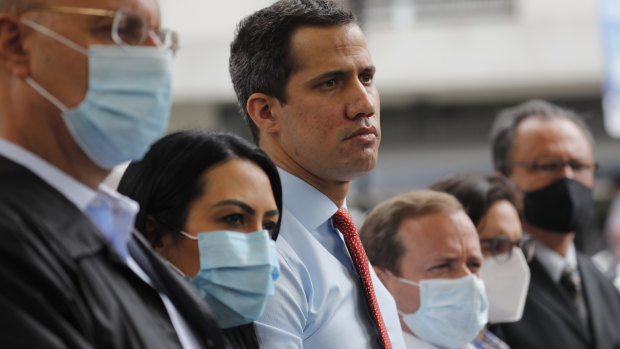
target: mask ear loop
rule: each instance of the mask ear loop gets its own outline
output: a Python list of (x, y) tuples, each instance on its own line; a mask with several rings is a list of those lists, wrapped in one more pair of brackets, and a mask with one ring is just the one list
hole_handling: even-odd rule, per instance
[[(55, 32), (41, 25), (26, 18), (21, 18), (21, 22), (34, 30), (43, 34), (87, 56), (88, 56), (88, 50), (74, 42)], [(43, 97), (63, 112), (66, 112), (69, 108), (63, 103), (44, 88), (37, 82), (29, 76), (23, 78), (29, 85)]]
[(87, 56), (88, 56), (88, 49), (85, 48), (71, 40), (37, 23), (26, 18), (22, 18), (21, 22), (27, 26), (65, 45)]
[(410, 285), (417, 286), (419, 287), (420, 285), (419, 283), (394, 275), (391, 271), (386, 269), (386, 273), (394, 277), (398, 280), (402, 282)]
[(195, 240), (196, 240), (197, 242), (198, 238), (199, 237), (191, 235), (186, 232), (181, 230), (182, 231), (179, 231), (182, 235), (190, 239)]

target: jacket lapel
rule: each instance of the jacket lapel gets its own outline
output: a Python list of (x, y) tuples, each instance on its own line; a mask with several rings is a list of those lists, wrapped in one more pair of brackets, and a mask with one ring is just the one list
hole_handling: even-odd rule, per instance
[(550, 313), (555, 315), (571, 329), (573, 333), (577, 334), (585, 343), (589, 342), (589, 336), (579, 319), (576, 308), (567, 292), (554, 282), (540, 263), (534, 258), (530, 263), (532, 279), (528, 296), (532, 301), (538, 302), (540, 307), (550, 309)]

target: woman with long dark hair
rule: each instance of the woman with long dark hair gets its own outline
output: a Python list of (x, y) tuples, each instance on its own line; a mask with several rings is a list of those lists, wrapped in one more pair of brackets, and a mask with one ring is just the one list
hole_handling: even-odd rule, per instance
[(141, 207), (134, 224), (138, 231), (142, 232), (155, 250), (194, 285), (211, 308), (219, 324), (224, 329), (232, 348), (258, 348), (253, 322), (261, 315), (267, 298), (272, 294), (279, 269), (274, 241), (278, 234), (282, 204), (280, 179), (276, 168), (264, 152), (240, 137), (227, 133), (200, 131), (182, 131), (164, 137), (154, 144), (142, 160), (129, 165), (120, 182), (118, 191), (137, 201)]

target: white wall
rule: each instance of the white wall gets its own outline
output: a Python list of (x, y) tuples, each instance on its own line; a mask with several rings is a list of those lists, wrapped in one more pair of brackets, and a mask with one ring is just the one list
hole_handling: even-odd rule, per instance
[[(509, 21), (464, 24), (428, 25), (367, 31), (368, 44), (378, 69), (377, 80), (383, 103), (396, 103), (417, 98), (444, 100), (488, 99), (536, 95), (549, 96), (593, 95), (599, 92), (602, 67), (594, 0), (519, 0), (517, 4), (517, 15)], [(224, 1), (184, 0), (161, 0), (164, 24), (178, 31), (181, 39), (181, 49), (176, 57), (175, 69), (174, 96), (177, 103), (202, 101), (206, 103), (235, 102), (234, 94), (228, 73), (228, 51), (236, 25), (242, 18), (272, 2), (265, 0), (234, 0)]]

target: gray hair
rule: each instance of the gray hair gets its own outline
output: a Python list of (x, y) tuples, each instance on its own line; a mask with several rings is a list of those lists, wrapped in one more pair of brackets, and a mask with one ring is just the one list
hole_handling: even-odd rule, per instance
[(495, 169), (506, 176), (510, 175), (512, 169), (510, 164), (513, 150), (517, 126), (524, 120), (528, 118), (533, 117), (543, 120), (565, 119), (573, 122), (583, 133), (591, 144), (594, 145), (594, 139), (591, 132), (582, 117), (574, 111), (570, 110), (540, 99), (532, 99), (512, 107), (501, 110), (496, 117), (493, 123), (490, 134), (490, 139), (492, 147), (492, 158)]

